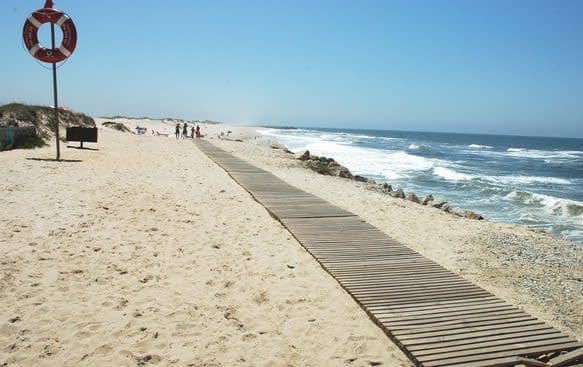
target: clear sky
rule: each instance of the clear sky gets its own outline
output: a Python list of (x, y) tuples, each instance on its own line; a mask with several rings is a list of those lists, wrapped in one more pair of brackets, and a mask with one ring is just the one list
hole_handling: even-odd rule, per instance
[[(56, 0), (56, 6), (69, 12), (77, 24), (79, 39), (77, 51), (59, 71), (61, 104), (94, 115), (123, 115), (222, 120), (230, 122), (316, 126), (583, 137), (583, 0), (475, 1), (368, 1), (284, 0), (280, 1), (110, 0)], [(31, 11), (42, 6), (45, 0), (2, 0), (3, 10), (0, 14), (0, 39), (2, 47), (0, 103), (16, 101), (51, 105), (51, 71), (42, 68), (23, 49), (21, 38), (22, 24)], [(43, 28), (41, 39), (47, 40), (48, 26)]]

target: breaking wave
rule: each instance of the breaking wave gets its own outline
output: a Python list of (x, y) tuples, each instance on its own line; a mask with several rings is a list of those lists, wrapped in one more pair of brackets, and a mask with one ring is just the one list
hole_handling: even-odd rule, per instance
[(468, 181), (476, 178), (476, 176), (468, 174), (458, 172), (452, 169), (444, 167), (436, 167), (432, 170), (434, 174), (446, 180), (453, 181)]
[(506, 200), (514, 201), (528, 207), (537, 208), (541, 209), (552, 215), (556, 215), (566, 217), (576, 217), (580, 219), (581, 224), (583, 224), (583, 202), (576, 201), (552, 196), (524, 191), (519, 191), (515, 190), (508, 193), (505, 197)]
[(547, 150), (540, 150), (521, 148), (509, 148), (505, 151), (511, 156), (524, 158), (537, 159), (583, 159), (583, 151), (569, 151), (555, 150), (551, 151)]
[(478, 175), (458, 172), (451, 168), (441, 167), (437, 167), (432, 170), (434, 174), (446, 180), (455, 181), (463, 181), (478, 180), (490, 182), (490, 183), (500, 185), (536, 184), (547, 184), (568, 185), (572, 182), (566, 179), (551, 177), (523, 176), (514, 176), (508, 175), (500, 176)]
[(408, 192), (413, 191), (421, 195), (432, 194), (441, 196), (454, 205), (476, 211), (496, 221), (519, 223), (544, 229), (583, 243), (583, 152), (578, 141), (557, 139), (556, 141), (545, 139), (542, 143), (534, 138), (514, 137), (471, 136), (424, 133), (358, 131), (323, 129), (305, 129), (285, 130), (268, 128), (259, 132), (263, 135), (262, 143), (268, 146), (274, 139), (296, 153), (307, 150), (314, 154), (333, 158), (356, 174), (387, 182)]
[(492, 146), (484, 145), (475, 144), (471, 144), (467, 147), (474, 149), (493, 149), (493, 147)]

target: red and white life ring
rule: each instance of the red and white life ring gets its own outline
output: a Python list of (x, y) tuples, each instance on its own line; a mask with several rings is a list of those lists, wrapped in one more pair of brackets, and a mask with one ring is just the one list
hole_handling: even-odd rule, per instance
[[(41, 61), (48, 63), (57, 63), (65, 60), (74, 52), (77, 42), (77, 33), (75, 25), (70, 17), (65, 13), (53, 8), (43, 8), (32, 13), (27, 19), (23, 28), (23, 39), (26, 47), (31, 55)], [(38, 39), (38, 31), (41, 25), (46, 23), (53, 23), (61, 28), (63, 35), (63, 40), (61, 46), (55, 49), (46, 48), (41, 45)]]

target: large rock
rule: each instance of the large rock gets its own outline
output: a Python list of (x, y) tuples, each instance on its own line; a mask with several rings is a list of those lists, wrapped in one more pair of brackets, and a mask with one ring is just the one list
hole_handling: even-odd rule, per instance
[(398, 198), (404, 199), (405, 198), (405, 194), (403, 190), (399, 188), (399, 189), (390, 192), (389, 195), (393, 197)]
[(341, 167), (338, 174), (339, 177), (347, 178), (352, 179), (353, 177), (352, 173), (345, 167), (341, 166)]
[(383, 183), (380, 188), (381, 191), (385, 193), (390, 193), (392, 191), (392, 187), (391, 185), (387, 183)]
[(449, 211), (450, 213), (455, 215), (461, 217), (474, 220), (482, 220), (485, 218), (482, 216), (472, 211), (459, 208), (450, 208)]
[[(296, 158), (299, 160), (304, 161), (306, 167), (321, 174), (333, 176), (338, 176), (344, 178), (353, 179), (354, 177), (348, 169), (337, 162), (333, 158), (329, 158), (324, 156), (313, 155), (307, 150)], [(363, 183), (368, 181), (365, 177)]]
[(430, 205), (435, 208), (441, 209), (445, 206), (448, 206), (448, 203), (446, 201), (440, 200), (434, 200)]
[(306, 162), (307, 166), (307, 167), (320, 174), (334, 176), (336, 175), (334, 171), (326, 164), (325, 164), (318, 160), (310, 160)]
[(472, 211), (466, 210), (464, 214), (464, 218), (475, 220), (483, 220), (484, 218), (483, 216)]
[(415, 193), (411, 193), (407, 196), (407, 200), (414, 202), (418, 204), (422, 203), (421, 202), (417, 195)]
[(433, 195), (429, 194), (423, 199), (422, 204), (423, 205), (427, 205), (431, 204), (434, 200), (434, 199)]
[(361, 182), (368, 182), (368, 179), (365, 177), (359, 175), (355, 175), (354, 177), (353, 175), (353, 179), (356, 181)]
[(307, 150), (297, 158), (300, 159), (298, 160), (305, 161), (310, 159), (310, 154), (309, 150)]

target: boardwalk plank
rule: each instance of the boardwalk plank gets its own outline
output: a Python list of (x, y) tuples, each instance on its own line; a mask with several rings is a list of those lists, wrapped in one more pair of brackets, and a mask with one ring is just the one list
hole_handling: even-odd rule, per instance
[[(489, 360), (493, 360), (500, 357), (523, 356), (535, 356), (544, 354), (558, 350), (565, 350), (569, 351), (578, 348), (581, 344), (577, 342), (566, 342), (556, 343), (549, 342), (548, 344), (535, 347), (517, 348), (500, 352), (490, 351), (488, 353), (445, 359), (434, 361), (424, 362), (422, 366), (429, 367), (454, 366), (459, 364), (471, 362), (486, 362)], [(484, 366), (489, 366), (492, 364), (484, 364)]]
[(534, 336), (528, 336), (520, 335), (513, 338), (505, 339), (499, 339), (491, 341), (486, 341), (471, 343), (470, 345), (466, 344), (452, 345), (445, 347), (421, 350), (416, 350), (416, 355), (421, 358), (425, 356), (432, 356), (461, 351), (472, 351), (476, 349), (490, 348), (491, 347), (509, 345), (532, 342), (541, 342), (546, 343), (558, 341), (573, 341), (575, 340), (560, 333), (556, 333), (554, 334), (546, 334)]

